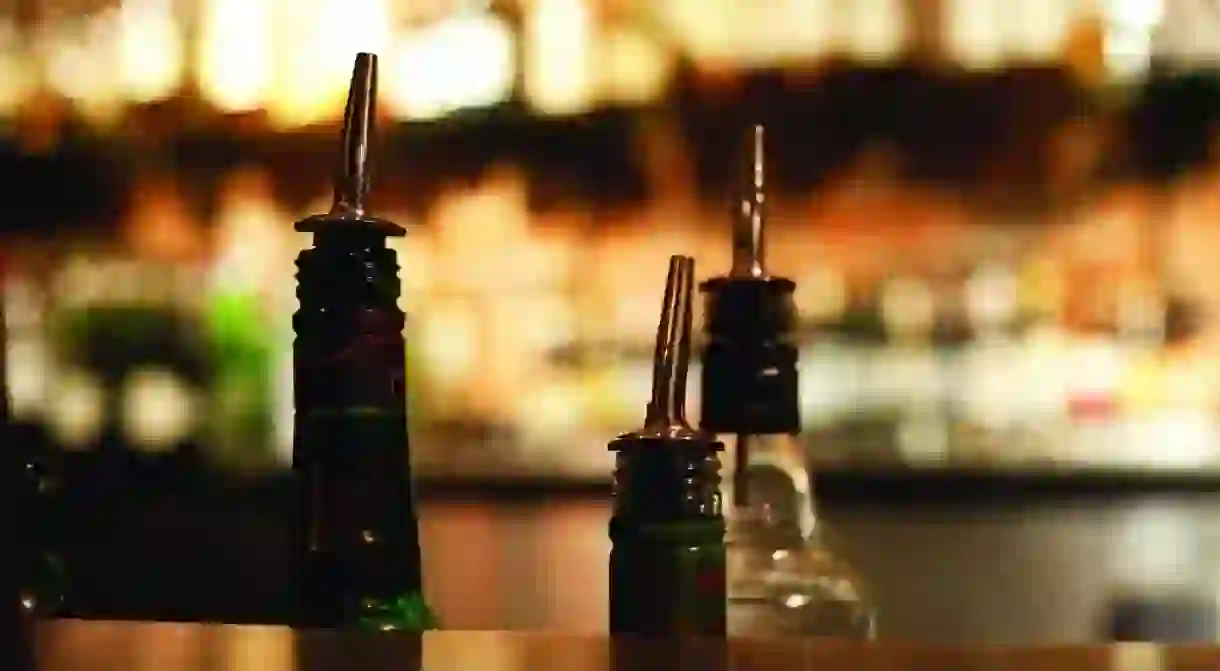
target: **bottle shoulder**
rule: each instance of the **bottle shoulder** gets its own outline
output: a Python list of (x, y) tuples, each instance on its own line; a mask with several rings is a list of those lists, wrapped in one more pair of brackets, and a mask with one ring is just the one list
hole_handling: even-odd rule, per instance
[(736, 584), (739, 589), (777, 590), (816, 595), (815, 599), (862, 603), (869, 602), (868, 591), (864, 579), (852, 565), (833, 551), (819, 535), (804, 536), (798, 526), (791, 524), (770, 524), (756, 515), (731, 515), (725, 543), (730, 585)]
[(760, 542), (757, 538), (745, 543), (739, 538), (726, 544), (727, 601), (730, 634), (740, 636), (812, 636), (868, 640), (875, 636), (876, 612), (864, 581), (850, 565), (813, 541), (802, 544)]

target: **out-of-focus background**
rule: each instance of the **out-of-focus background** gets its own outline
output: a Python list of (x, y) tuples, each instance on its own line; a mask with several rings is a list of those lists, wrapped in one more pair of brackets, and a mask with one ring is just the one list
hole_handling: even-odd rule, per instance
[[(9, 391), (21, 438), (54, 453), (67, 475), (78, 614), (259, 619), (218, 595), (226, 585), (256, 601), (278, 590), (272, 490), (290, 459), (293, 257), (307, 242), (291, 222), (328, 208), (339, 118), (354, 52), (375, 50), (381, 57), (381, 120), (372, 207), (411, 229), (396, 245), (405, 286), (414, 469), (423, 483), (605, 485), (611, 466), (606, 440), (641, 421), (665, 262), (672, 252), (695, 255), (701, 278), (727, 270), (730, 180), (746, 123), (767, 123), (771, 177), (770, 268), (798, 282), (805, 447), (844, 551), (877, 586), (883, 630), (908, 638), (1008, 641), (1082, 640), (1106, 635), (1106, 600), (1129, 589), (1214, 594), (1220, 482), (1220, 134), (1220, 6), (1206, 0), (8, 0), (0, 9), (0, 204)], [(424, 505), (425, 545), (444, 617), (456, 627), (604, 627), (604, 602), (583, 597), (589, 572), (603, 571), (605, 499), (589, 495), (563, 503), (483, 505), (442, 497)]]

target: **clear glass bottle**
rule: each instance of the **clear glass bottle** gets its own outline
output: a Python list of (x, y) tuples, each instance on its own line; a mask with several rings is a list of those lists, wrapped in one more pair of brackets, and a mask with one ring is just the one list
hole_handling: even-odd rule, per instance
[[(875, 638), (875, 611), (866, 596), (861, 581), (849, 566), (829, 552), (821, 536), (807, 473), (797, 441), (785, 436), (750, 437), (750, 454), (744, 477), (735, 479), (726, 540), (728, 592), (728, 632), (733, 637), (808, 637), (865, 640)], [(736, 489), (744, 487), (749, 495), (740, 501)]]

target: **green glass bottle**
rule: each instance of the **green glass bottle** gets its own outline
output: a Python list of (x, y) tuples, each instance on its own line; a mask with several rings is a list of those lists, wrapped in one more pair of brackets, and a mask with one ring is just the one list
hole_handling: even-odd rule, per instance
[(693, 258), (676, 256), (671, 259), (654, 363), (653, 395), (643, 428), (615, 439), (608, 447), (616, 452), (615, 497), (610, 529), (612, 544), (609, 569), (610, 623), (611, 633), (669, 637), (678, 636), (723, 637), (726, 629), (725, 524), (721, 509), (719, 453), (724, 447), (705, 433), (691, 427), (685, 417), (685, 388), (690, 359), (691, 301), (694, 270)]
[(424, 598), (417, 522), (413, 500), (406, 413), (404, 315), (397, 303), (401, 290), (396, 255), (385, 245), (388, 237), (405, 235), (403, 227), (367, 215), (363, 204), (368, 191), (367, 163), (376, 93), (376, 56), (361, 53), (357, 58), (345, 118), (342, 168), (338, 176), (332, 211), (297, 222), (296, 230), (313, 234), (314, 244), (297, 258), (299, 309), (294, 316), (294, 389), (295, 411), (293, 467), (299, 488), (294, 553), (295, 624), (308, 627), (414, 631), (436, 628), (436, 621)]

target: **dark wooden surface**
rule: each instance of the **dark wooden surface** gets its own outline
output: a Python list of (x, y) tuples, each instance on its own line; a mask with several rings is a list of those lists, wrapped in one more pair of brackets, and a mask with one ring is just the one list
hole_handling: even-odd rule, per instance
[[(1128, 491), (1106, 496), (999, 495), (962, 500), (912, 495), (897, 503), (880, 494), (894, 485), (877, 482), (875, 501), (837, 491), (833, 482), (819, 481), (827, 534), (836, 550), (864, 574), (880, 613), (882, 640), (952, 644), (1046, 645), (1099, 643), (1115, 632), (1161, 640), (1216, 641), (1206, 608), (1220, 589), (1220, 496), (1210, 493)], [(186, 469), (105, 469), (92, 464), (63, 488), (69, 520), (67, 557), (73, 580), (70, 602), (74, 614), (92, 619), (218, 621), (233, 624), (278, 622), (287, 594), (286, 522), (289, 499), (275, 482), (226, 482)], [(560, 631), (575, 635), (605, 632), (609, 502), (604, 492), (502, 491), (482, 487), (423, 491), (420, 510), (426, 590), (447, 628), (470, 630)]]
[[(880, 612), (880, 634), (884, 640), (961, 644), (1080, 644), (1104, 640), (1112, 628), (1113, 599), (1147, 587), (1200, 596), (1215, 594), (1215, 562), (1220, 550), (1220, 502), (1213, 496), (1133, 498), (1106, 502), (1072, 501), (986, 506), (826, 506), (827, 531), (837, 552), (851, 561), (866, 578)], [(243, 623), (272, 622), (287, 589), (284, 529), (275, 501), (235, 493), (229, 496), (205, 494), (157, 499), (81, 531), (74, 563), (79, 614), (101, 619), (198, 620)], [(448, 627), (465, 629), (546, 630), (594, 634), (605, 631), (609, 504), (603, 497), (542, 497), (532, 499), (426, 498), (420, 505), (425, 577), (429, 598)]]
[[(886, 641), (968, 644), (1060, 644), (1104, 641), (1111, 630), (1113, 600), (1150, 587), (1180, 594), (1215, 595), (1215, 560), (1220, 557), (1220, 497), (1162, 497), (1152, 496), (1105, 500), (1064, 500), (986, 505), (872, 505), (825, 503), (827, 531), (835, 549), (864, 574), (881, 613), (880, 632)], [(180, 487), (141, 498), (103, 497), (110, 514), (96, 515), (83, 499), (76, 516), (82, 523), (73, 535), (74, 611), (90, 619), (220, 621), (231, 623), (274, 623), (287, 591), (283, 503), (277, 495)], [(475, 630), (557, 631), (591, 633), (605, 632), (608, 500), (593, 494), (490, 499), (460, 496), (421, 500), (420, 521), (428, 596), (447, 627)]]
[(1220, 668), (1220, 648), (1161, 648), (1143, 645), (1037, 649), (892, 645), (856, 645), (802, 641), (735, 641), (724, 644), (705, 642), (678, 645), (638, 641), (612, 641), (604, 636), (493, 632), (436, 632), (421, 637), (378, 634), (337, 634), (330, 632), (295, 632), (285, 628), (63, 621), (41, 625), (37, 631), (38, 670), (71, 671), (325, 671), (333, 670), (524, 671), (559, 669), (566, 671), (645, 671), (649, 669), (802, 669), (874, 671), (1182, 671)]

